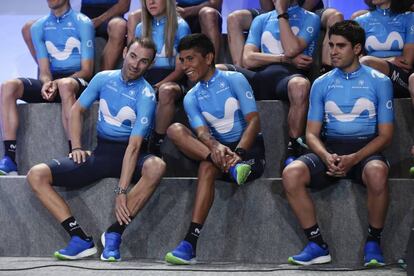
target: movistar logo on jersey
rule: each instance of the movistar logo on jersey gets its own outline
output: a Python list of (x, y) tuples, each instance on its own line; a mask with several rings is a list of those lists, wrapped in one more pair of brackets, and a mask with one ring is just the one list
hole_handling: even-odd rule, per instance
[(230, 132), (233, 128), (235, 120), (235, 112), (240, 109), (240, 105), (238, 100), (233, 97), (231, 97), (226, 100), (224, 108), (224, 115), (222, 118), (218, 118), (208, 112), (204, 111), (201, 113), (210, 124), (218, 133), (222, 134)]
[(355, 103), (350, 113), (344, 113), (338, 106), (335, 102), (331, 101), (327, 101), (325, 104), (326, 121), (329, 122), (329, 115), (341, 122), (352, 122), (361, 115), (364, 111), (368, 111), (370, 120), (376, 116), (376, 110), (375, 106), (373, 102), (365, 98), (359, 98)]
[(335, 79), (333, 84), (328, 85), (328, 89), (339, 88), (344, 88), (344, 87), (340, 79)]
[(154, 93), (147, 87), (146, 87), (142, 90), (142, 94), (145, 96), (150, 98), (154, 101), (156, 101), (156, 97)]
[[(107, 124), (112, 125), (118, 127), (120, 127), (124, 122), (129, 121), (131, 122), (131, 129), (134, 124), (136, 120), (136, 114), (132, 108), (128, 106), (126, 106), (122, 107), (115, 116), (111, 114), (107, 103), (105, 99), (100, 99), (99, 104), (100, 115), (102, 114), (103, 118), (103, 119)], [(99, 116), (100, 121), (102, 119), (101, 116)]]
[(77, 49), (80, 54), (81, 50), (81, 42), (77, 39), (73, 37), (69, 37), (65, 44), (65, 48), (61, 51), (50, 41), (46, 41), (45, 43), (48, 53), (54, 58), (60, 61), (67, 60), (70, 56), (75, 48), (76, 49)]
[(389, 34), (384, 42), (380, 42), (377, 37), (373, 35), (368, 37), (366, 40), (366, 46), (365, 46), (367, 50), (391, 50), (393, 45), (396, 44), (398, 45), (398, 49), (403, 49), (404, 45), (404, 41), (400, 33), (394, 31), (390, 33)]

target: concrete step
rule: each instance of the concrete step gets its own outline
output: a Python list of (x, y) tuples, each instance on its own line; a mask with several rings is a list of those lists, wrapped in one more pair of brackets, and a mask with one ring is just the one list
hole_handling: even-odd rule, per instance
[[(284, 195), (280, 179), (260, 179), (239, 188), (226, 182), (216, 181), (215, 201), (202, 232), (198, 247), (198, 260), (204, 262), (286, 263), (287, 257), (300, 251), (307, 241)], [(123, 257), (161, 260), (168, 251), (173, 249), (184, 236), (190, 223), (196, 184), (196, 180), (192, 178), (164, 178), (145, 208), (127, 229), (123, 238), (122, 251)], [(0, 257), (19, 257), (28, 256), (35, 257), (50, 256), (53, 252), (66, 244), (68, 236), (64, 230), (42, 206), (25, 182), (25, 177), (0, 177), (0, 219), (2, 223)], [(361, 185), (353, 184), (348, 180), (341, 180), (339, 184), (311, 195), (315, 201), (319, 224), (325, 239), (329, 245), (334, 264), (360, 264), (362, 259), (363, 244), (365, 240), (367, 226), (366, 191)], [(92, 235), (100, 247), (99, 236), (114, 221), (113, 208), (114, 201), (113, 186), (118, 183), (116, 179), (105, 179), (91, 186), (75, 191), (59, 189), (63, 197), (67, 199), (77, 220), (88, 233)], [(414, 222), (414, 180), (404, 179), (391, 179), (389, 183), (391, 201), (384, 232), (382, 245), (387, 262), (393, 262), (404, 254), (410, 230)]]
[[(18, 134), (18, 144), (17, 159), (19, 166), (19, 173), (23, 175), (35, 164), (66, 155), (68, 151), (68, 147), (60, 118), (61, 108), (59, 104), (25, 104), (18, 107), (20, 123)], [(267, 166), (264, 175), (266, 177), (279, 177), (281, 173), (281, 167), (287, 143), (287, 117), (288, 105), (280, 101), (257, 101), (261, 119), (261, 126), (265, 141)], [(409, 151), (410, 147), (414, 144), (414, 120), (410, 99), (396, 99), (395, 104), (396, 119), (394, 139), (392, 145), (384, 152), (391, 164), (391, 176), (397, 178), (409, 178), (409, 168), (413, 163)], [(197, 176), (197, 164), (181, 155), (173, 144), (167, 140), (161, 148), (168, 166), (167, 176)], [(96, 143), (96, 134), (95, 123), (98, 113), (98, 107), (96, 103), (85, 117), (85, 122), (83, 132), (83, 143), (86, 148), (93, 148)], [(183, 122), (187, 120), (182, 108), (177, 108), (176, 121)], [(3, 152), (3, 144), (0, 143), (0, 152)]]

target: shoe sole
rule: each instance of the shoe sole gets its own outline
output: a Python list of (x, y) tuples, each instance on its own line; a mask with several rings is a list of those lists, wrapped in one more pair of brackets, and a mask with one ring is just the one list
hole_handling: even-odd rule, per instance
[(7, 172), (2, 170), (0, 170), (0, 176), (14, 175), (18, 175), (18, 172), (16, 171)]
[(237, 184), (240, 186), (244, 184), (251, 173), (251, 166), (247, 164), (242, 164), (244, 165), (240, 165), (237, 169)]
[(97, 249), (95, 246), (93, 247), (83, 251), (78, 254), (74, 256), (65, 255), (60, 253), (57, 250), (54, 254), (54, 257), (58, 259), (59, 260), (75, 260), (88, 257), (93, 255), (97, 253)]
[(288, 262), (293, 265), (303, 265), (305, 266), (315, 264), (321, 264), (330, 263), (331, 261), (331, 256), (329, 255), (325, 255), (327, 256), (316, 257), (318, 258), (312, 259), (313, 260), (307, 262), (301, 261), (296, 260), (291, 257), (288, 258)]
[(171, 264), (176, 265), (186, 265), (195, 264), (196, 262), (195, 258), (194, 258), (189, 261), (185, 260), (181, 258), (179, 258), (173, 255), (172, 252), (168, 252), (165, 257), (165, 261)]
[[(117, 259), (114, 257), (104, 258), (103, 253), (100, 255), (100, 259), (103, 261), (108, 262), (117, 262), (121, 261), (121, 258)], [(105, 246), (105, 236), (104, 238), (105, 233), (105, 231), (101, 236), (101, 242), (103, 246), (104, 249)]]
[(371, 260), (371, 261), (364, 264), (365, 267), (371, 268), (380, 267), (385, 265), (385, 263), (379, 262), (376, 260), (375, 259)]

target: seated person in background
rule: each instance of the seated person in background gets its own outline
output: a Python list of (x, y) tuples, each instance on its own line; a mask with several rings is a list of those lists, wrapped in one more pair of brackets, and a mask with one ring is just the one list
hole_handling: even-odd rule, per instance
[(154, 41), (156, 45), (157, 51), (155, 62), (145, 75), (146, 80), (158, 91), (158, 102), (156, 114), (155, 130), (150, 140), (150, 151), (156, 155), (160, 155), (160, 148), (166, 133), (167, 128), (172, 122), (175, 112), (175, 104), (177, 100), (183, 96), (183, 80), (184, 74), (180, 66), (176, 66), (177, 45), (182, 38), (190, 33), (190, 29), (187, 23), (181, 18), (177, 16), (175, 0), (141, 0), (142, 12), (142, 22), (137, 25), (135, 33), (136, 37), (143, 37), (148, 38)]
[[(235, 65), (243, 67), (242, 61), (243, 51), (243, 47), (245, 43), (244, 33), (243, 32), (249, 29), (253, 19), (260, 14), (274, 10), (274, 8), (272, 0), (260, 0), (262, 10), (259, 11), (255, 9), (245, 10), (237, 10), (228, 15), (227, 24), (228, 40), (230, 52), (232, 57), (233, 63)], [(323, 0), (301, 0), (297, 2), (302, 8), (316, 13), (321, 19), (322, 26), (328, 30), (330, 26), (337, 22), (343, 21), (343, 14), (332, 8), (324, 9)], [(322, 65), (327, 68), (322, 68), (322, 71), (330, 71), (330, 66), (329, 49), (328, 44), (327, 31), (324, 39), (321, 59), (322, 57)]]
[[(97, 37), (101, 37), (107, 40), (107, 42), (103, 50), (100, 64), (101, 68), (98, 68), (98, 71), (113, 69), (122, 52), (125, 43), (126, 29), (126, 20), (122, 17), (130, 8), (130, 0), (82, 0), (81, 5), (81, 12), (91, 19), (95, 28), (95, 34)], [(29, 21), (23, 26), (22, 31), (23, 38), (31, 54), (36, 62), (36, 56), (35, 49), (32, 42), (30, 31), (31, 25), (36, 21)]]
[(69, 141), (69, 152), (71, 148), (71, 134), (68, 127), (70, 110), (77, 97), (87, 85), (87, 81), (92, 77), (93, 71), (94, 43), (94, 30), (91, 20), (85, 16), (72, 10), (68, 0), (48, 1), (50, 14), (39, 19), (31, 26), (31, 34), (39, 68), (39, 79), (21, 78), (7, 81), (1, 85), (3, 139), (5, 152), (5, 156), (0, 161), (0, 174), (17, 173), (17, 166), (15, 157), (16, 151), (16, 136), (19, 123), (16, 100), (20, 99), (30, 103), (53, 102), (62, 102), (62, 123)]
[(203, 225), (214, 200), (215, 180), (219, 178), (228, 181), (233, 181), (240, 185), (247, 181), (260, 177), (264, 170), (265, 157), (264, 143), (260, 131), (260, 121), (252, 89), (242, 74), (233, 72), (225, 72), (215, 69), (214, 56), (214, 46), (207, 36), (203, 34), (192, 34), (182, 39), (178, 47), (180, 61), (185, 72), (190, 80), (197, 83), (187, 94), (184, 99), (184, 107), (194, 132), (178, 122), (168, 128), (168, 136), (179, 149), (190, 158), (199, 161), (197, 192), (190, 226), (184, 240), (171, 252), (167, 253), (165, 258), (167, 262), (174, 264), (189, 264), (195, 261), (197, 240)]
[(341, 178), (347, 177), (364, 184), (367, 189), (368, 226), (368, 235), (364, 249), (364, 266), (374, 266), (385, 265), (380, 246), (380, 240), (385, 221), (389, 199), (387, 181), (389, 169), (387, 160), (380, 152), (391, 143), (393, 132), (393, 109), (392, 86), (390, 79), (374, 69), (360, 64), (358, 58), (364, 48), (365, 39), (364, 30), (354, 21), (347, 20), (336, 24), (329, 31), (329, 41), (332, 63), (336, 68), (317, 79), (312, 86), (306, 133), (307, 144), (313, 152), (300, 157), (285, 168), (282, 177), (283, 184), (287, 198), (307, 237), (309, 242), (302, 252), (289, 258), (289, 263), (306, 265), (331, 262), (331, 257), (316, 220), (315, 208), (307, 188), (322, 189), (336, 183)]
[(369, 66), (381, 72), (389, 77), (393, 83), (394, 93), (394, 97), (410, 97), (409, 93), (408, 80), (411, 73), (413, 73), (414, 55), (414, 13), (408, 12), (409, 6), (405, 1), (395, 0), (372, 0), (372, 4), (376, 5), (374, 9), (367, 13), (355, 19), (365, 31), (366, 35), (365, 49), (367, 55), (361, 58), (361, 63)]
[[(177, 12), (189, 25), (192, 33), (203, 33), (207, 35), (213, 43), (216, 51), (216, 61), (217, 61), (220, 48), (221, 27), (222, 21), (221, 15), (222, 1), (224, 0), (177, 0)], [(130, 13), (128, 17), (128, 40), (134, 37), (136, 25), (141, 21), (141, 10), (137, 10)]]
[[(353, 20), (357, 17), (369, 12), (369, 10), (368, 9), (366, 10), (359, 10), (355, 12), (351, 15), (351, 19)], [(405, 0), (405, 4), (408, 6), (411, 11), (414, 11), (414, 0)], [(364, 0), (365, 3), (368, 7), (370, 9), (372, 10), (375, 9), (375, 5), (372, 4), (372, 0)]]
[(231, 65), (226, 65), (226, 70), (235, 70), (243, 73), (253, 87), (256, 100), (272, 100), (276, 99), (290, 102), (288, 117), (288, 125), (289, 141), (286, 156), (285, 166), (302, 153), (303, 144), (300, 138), (304, 133), (310, 86), (310, 82), (306, 77), (307, 71), (312, 62), (312, 56), (316, 47), (320, 24), (320, 20), (318, 16), (299, 7), (297, 0), (272, 0), (276, 10), (257, 16), (253, 21), (243, 52), (243, 64), (247, 69)]
[[(166, 168), (165, 163), (159, 158), (147, 153), (144, 149), (144, 138), (148, 135), (153, 119), (156, 104), (154, 91), (142, 76), (145, 71), (151, 64), (155, 55), (155, 46), (152, 41), (144, 40), (134, 40), (123, 51), (124, 62), (121, 70), (105, 71), (97, 74), (91, 81), (89, 86), (73, 106), (71, 113), (71, 125), (74, 147), (70, 156), (58, 160), (54, 159), (47, 164), (38, 164), (29, 171), (27, 178), (29, 184), (43, 205), (61, 224), (71, 238), (67, 246), (55, 252), (54, 257), (63, 260), (71, 260), (83, 258), (95, 254), (97, 250), (91, 237), (86, 234), (73, 216), (68, 205), (62, 197), (58, 194), (53, 186), (61, 186), (73, 189), (88, 186), (98, 180), (109, 177), (120, 178), (119, 183), (115, 188), (115, 208), (116, 221), (102, 234), (101, 239), (104, 248), (100, 259), (104, 261), (119, 261), (121, 258), (119, 249), (123, 232), (133, 219), (144, 206), (155, 190)], [(92, 153), (82, 148), (81, 139), (83, 115), (86, 111), (96, 100), (99, 100), (99, 118), (97, 122), (97, 146)], [(127, 188), (131, 182), (137, 183), (128, 192)], [(111, 113), (124, 115), (114, 117)]]

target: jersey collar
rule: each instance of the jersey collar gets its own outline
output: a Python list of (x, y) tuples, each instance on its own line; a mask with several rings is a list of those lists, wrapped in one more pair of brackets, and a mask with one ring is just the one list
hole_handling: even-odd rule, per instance
[(168, 17), (164, 16), (158, 19), (154, 17), (152, 23), (153, 21), (153, 25), (157, 26), (165, 24), (166, 20), (167, 22), (167, 18)]
[(343, 78), (348, 80), (349, 79), (357, 78), (361, 73), (362, 69), (362, 67), (363, 66), (359, 65), (359, 68), (356, 70), (352, 72), (348, 72), (342, 71), (342, 70), (338, 68), (338, 72)]
[(129, 81), (124, 80), (122, 74), (122, 70), (120, 70), (119, 77), (120, 80), (122, 84), (124, 84), (126, 86), (133, 86), (139, 82), (142, 77), (142, 76), (137, 79), (133, 80), (129, 80)]
[(390, 8), (386, 9), (381, 9), (381, 8), (377, 6), (376, 8), (376, 12), (383, 16), (389, 16), (391, 12)]
[(298, 4), (294, 4), (296, 5), (291, 6), (288, 8), (288, 12), (289, 14), (295, 12), (297, 10), (301, 9), (301, 8)]
[(201, 80), (200, 83), (205, 86), (208, 87), (212, 85), (215, 81), (219, 75), (219, 70), (215, 69), (215, 71), (211, 78), (207, 81), (205, 81)]
[(68, 16), (71, 14), (72, 10), (72, 9), (70, 6), (67, 11), (60, 16), (59, 17), (55, 16), (51, 11), (50, 13), (51, 17), (53, 17), (58, 23), (63, 20)]

